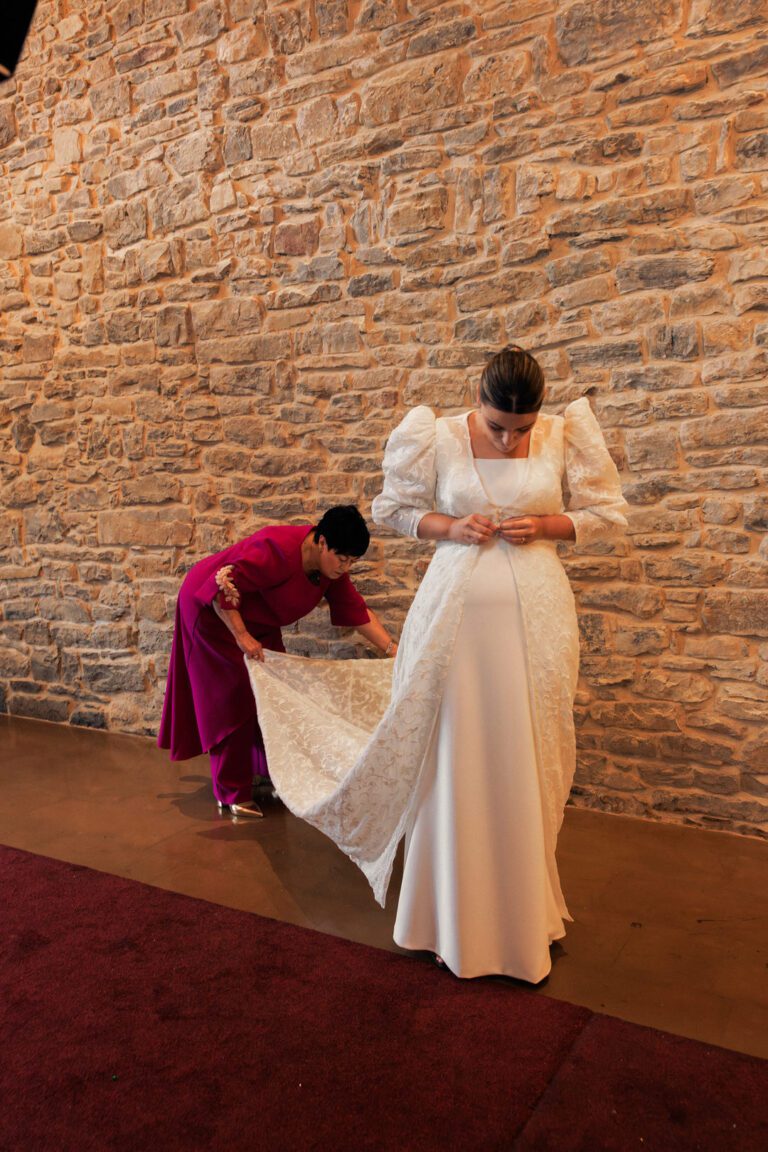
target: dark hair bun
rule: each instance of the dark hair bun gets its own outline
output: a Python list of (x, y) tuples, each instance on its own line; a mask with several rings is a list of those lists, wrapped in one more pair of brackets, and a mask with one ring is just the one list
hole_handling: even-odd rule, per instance
[(509, 345), (493, 356), (484, 369), (480, 381), (480, 401), (500, 411), (518, 414), (537, 412), (542, 404), (545, 384), (542, 371), (538, 363), (532, 355), (516, 345)]

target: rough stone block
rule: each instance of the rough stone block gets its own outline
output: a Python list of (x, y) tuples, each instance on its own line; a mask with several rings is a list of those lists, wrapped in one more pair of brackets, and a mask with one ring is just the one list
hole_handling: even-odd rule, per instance
[(619, 95), (619, 104), (641, 100), (650, 99), (665, 95), (678, 95), (696, 90), (706, 85), (708, 77), (707, 65), (700, 62), (690, 62), (652, 75), (629, 84), (622, 88)]
[(655, 616), (664, 605), (664, 594), (658, 590), (648, 587), (625, 585), (605, 585), (583, 589), (580, 593), (580, 604), (587, 607), (604, 608), (627, 612), (640, 618), (646, 619)]
[(275, 228), (274, 243), (274, 250), (276, 255), (311, 255), (316, 251), (320, 232), (320, 225), (317, 217), (303, 219), (291, 219), (280, 224)]
[(456, 104), (460, 97), (462, 78), (461, 62), (457, 55), (431, 61), (399, 66), (367, 82), (362, 90), (361, 123), (367, 126), (375, 126), (399, 121), (409, 116), (443, 108)]
[(395, 201), (388, 213), (386, 225), (388, 235), (393, 238), (426, 231), (443, 229), (448, 201), (447, 191), (443, 188), (434, 188), (402, 200)]
[(66, 722), (69, 713), (70, 705), (67, 700), (56, 697), (35, 696), (24, 693), (14, 693), (9, 695), (7, 705), (8, 712), (12, 715), (20, 716), (60, 723)]
[(109, 246), (113, 249), (120, 249), (147, 237), (147, 208), (145, 202), (138, 200), (128, 202), (116, 204), (106, 208), (104, 215), (104, 232)]
[(260, 332), (263, 324), (263, 311), (259, 300), (246, 297), (238, 297), (198, 303), (191, 306), (192, 322), (195, 335), (198, 340), (207, 340), (230, 336), (234, 333)]
[(217, 172), (222, 164), (221, 151), (212, 131), (202, 131), (185, 136), (168, 147), (166, 151), (166, 160), (179, 175), (186, 175), (196, 172)]
[(697, 553), (693, 551), (684, 554), (677, 554), (673, 556), (649, 556), (643, 562), (643, 569), (648, 579), (663, 584), (674, 586), (679, 584), (706, 587), (710, 587), (724, 579), (729, 570), (729, 561), (711, 555), (707, 552)]
[(193, 175), (182, 181), (172, 183), (154, 192), (149, 198), (149, 215), (154, 232), (159, 235), (196, 224), (208, 218), (208, 211), (197, 177)]
[(121, 485), (121, 498), (123, 503), (132, 505), (145, 504), (155, 505), (171, 502), (176, 502), (181, 498), (182, 490), (180, 482), (177, 478), (160, 473), (153, 474), (126, 481)]
[(481, 310), (499, 304), (506, 304), (543, 295), (548, 290), (549, 284), (546, 276), (542, 271), (516, 269), (497, 276), (473, 283), (460, 284), (456, 291), (457, 306), (461, 312), (469, 312)]
[(752, 311), (768, 311), (768, 284), (762, 283), (750, 284), (738, 287), (734, 295), (734, 310), (738, 316)]
[(266, 18), (266, 30), (270, 46), (276, 55), (292, 55), (301, 51), (311, 37), (311, 20), (308, 5), (301, 4), (296, 7), (288, 7), (273, 9), (268, 12)]
[(89, 90), (88, 94), (95, 121), (105, 121), (115, 119), (129, 113), (131, 108), (130, 87), (126, 79), (118, 77), (97, 84)]
[(607, 300), (613, 294), (614, 288), (613, 278), (606, 276), (597, 276), (589, 279), (577, 282), (552, 294), (552, 301), (557, 308), (565, 312), (570, 312), (591, 304)]
[(674, 470), (678, 465), (679, 443), (675, 430), (661, 427), (648, 429), (628, 429), (625, 435), (627, 458), (632, 469)]
[(702, 621), (706, 629), (711, 632), (750, 636), (768, 636), (768, 590), (739, 591), (722, 589), (711, 589), (704, 593), (702, 608)]
[(638, 694), (652, 699), (676, 701), (685, 704), (699, 704), (711, 698), (715, 689), (707, 677), (693, 673), (677, 672), (655, 667), (640, 673), (635, 682), (634, 687)]
[(11, 103), (4, 103), (0, 105), (0, 148), (5, 148), (16, 139), (18, 130), (15, 115)]
[(765, 0), (693, 0), (688, 18), (686, 33), (689, 36), (709, 36), (732, 33), (738, 29), (760, 23), (765, 17)]
[(620, 364), (638, 362), (642, 361), (642, 349), (640, 341), (633, 339), (618, 341), (606, 341), (596, 344), (585, 344), (572, 347), (568, 349), (568, 358), (571, 366), (575, 371), (603, 367), (609, 368)]
[(574, 3), (561, 8), (556, 15), (556, 36), (559, 53), (567, 65), (576, 65), (624, 50), (635, 50), (637, 45), (661, 37), (678, 29), (680, 4), (675, 0), (654, 0), (650, 3), (639, 3), (635, 0), (579, 0)]
[(253, 154), (250, 130), (246, 125), (237, 125), (227, 129), (225, 134), (224, 151), (224, 161), (229, 166), (233, 166), (251, 159)]
[(664, 320), (664, 307), (657, 293), (624, 300), (614, 300), (596, 305), (591, 311), (593, 323), (599, 332), (610, 334), (620, 334), (632, 331), (649, 324), (656, 324)]
[(36, 228), (25, 231), (24, 240), (24, 249), (27, 256), (35, 256), (55, 251), (67, 244), (67, 234), (63, 228), (49, 229)]
[(683, 422), (680, 427), (680, 437), (682, 445), (688, 449), (756, 444), (768, 438), (768, 415), (764, 413), (742, 412), (732, 412)]
[(737, 83), (747, 77), (764, 75), (768, 70), (768, 44), (761, 44), (747, 52), (729, 56), (711, 65), (712, 72), (719, 86), (725, 88)]
[(22, 254), (22, 236), (21, 232), (13, 222), (4, 222), (0, 224), (0, 259), (9, 260), (15, 259)]
[(615, 650), (620, 654), (629, 656), (650, 655), (656, 655), (670, 648), (670, 633), (669, 628), (649, 626), (648, 627), (628, 629), (624, 628), (617, 629), (614, 638)]
[(155, 338), (159, 347), (171, 347), (191, 343), (192, 337), (190, 311), (188, 306), (169, 305), (157, 310), (155, 317)]
[(305, 147), (310, 147), (326, 142), (334, 137), (338, 128), (338, 118), (336, 104), (329, 96), (322, 96), (299, 107), (296, 120), (296, 127), (300, 140)]
[(263, 335), (254, 335), (236, 336), (201, 342), (196, 350), (199, 363), (210, 364), (220, 363), (229, 364), (244, 364), (251, 365), (255, 362), (276, 361), (291, 358), (291, 337), (283, 333), (267, 333)]
[(737, 176), (728, 176), (706, 181), (695, 184), (692, 189), (695, 207), (700, 215), (707, 216), (744, 203), (753, 197), (755, 190), (752, 180)]
[(239, 367), (229, 366), (224, 368), (213, 366), (210, 370), (210, 390), (212, 394), (222, 396), (236, 396), (267, 395), (271, 392), (275, 382), (275, 367), (268, 365), (259, 364)]
[(458, 373), (426, 369), (411, 373), (402, 398), (408, 406), (424, 404), (441, 408), (461, 406), (466, 403), (467, 395), (466, 381)]
[(730, 259), (729, 278), (733, 283), (763, 277), (768, 278), (768, 255), (764, 248), (754, 248), (738, 252)]
[(80, 162), (82, 150), (82, 139), (80, 134), (76, 129), (68, 128), (54, 130), (53, 136), (54, 154), (57, 164), (63, 167)]
[(299, 140), (295, 129), (291, 124), (277, 123), (269, 124), (265, 123), (254, 126), (250, 132), (252, 157), (258, 160), (268, 160), (283, 159), (299, 148)]
[(193, 526), (190, 511), (187, 507), (178, 505), (171, 508), (127, 509), (106, 511), (98, 513), (98, 536), (100, 545), (144, 546), (161, 547), (189, 545), (192, 537)]
[(619, 291), (625, 293), (644, 290), (674, 288), (694, 281), (705, 280), (714, 272), (714, 260), (708, 256), (697, 256), (643, 257), (619, 263), (616, 269), (616, 283)]
[(736, 166), (746, 171), (762, 171), (768, 169), (768, 132), (761, 132), (738, 140), (736, 147)]
[(84, 682), (90, 690), (98, 694), (109, 695), (122, 692), (142, 692), (145, 686), (144, 675), (139, 665), (135, 659), (109, 661), (98, 657), (82, 656), (82, 673)]
[(368, 273), (350, 278), (347, 287), (348, 294), (353, 297), (365, 297), (393, 290), (395, 286), (393, 274), (389, 273)]
[(146, 283), (164, 276), (178, 275), (182, 270), (183, 259), (180, 243), (172, 241), (160, 241), (142, 245), (137, 255), (138, 268), (142, 281)]
[(382, 30), (396, 24), (398, 20), (398, 9), (396, 0), (364, 0), (356, 22), (356, 27), (362, 30)]
[(611, 261), (607, 254), (598, 250), (590, 252), (582, 253), (549, 262), (544, 266), (550, 283), (554, 287), (560, 287), (591, 276), (597, 273), (606, 271), (611, 268)]
[(374, 320), (397, 324), (410, 324), (427, 321), (448, 321), (450, 305), (447, 293), (434, 291), (418, 293), (412, 296), (403, 296), (399, 294), (386, 295), (375, 303)]
[(219, 3), (215, 0), (211, 2), (200, 4), (196, 10), (174, 21), (173, 30), (183, 48), (188, 49), (202, 46), (216, 39), (225, 26)]
[(508, 52), (483, 57), (472, 64), (463, 85), (464, 100), (471, 102), (489, 101), (502, 93), (508, 97), (521, 90), (529, 79), (531, 72), (531, 58), (529, 52), (514, 48)]
[(56, 337), (54, 331), (47, 331), (36, 333), (34, 331), (24, 336), (23, 342), (22, 357), (25, 363), (38, 363), (48, 361), (53, 358)]

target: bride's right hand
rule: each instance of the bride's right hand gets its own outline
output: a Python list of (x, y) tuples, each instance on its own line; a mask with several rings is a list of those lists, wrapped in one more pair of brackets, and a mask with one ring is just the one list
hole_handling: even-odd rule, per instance
[(483, 514), (472, 514), (466, 517), (454, 520), (449, 529), (448, 540), (465, 544), (478, 545), (484, 544), (495, 535), (497, 526)]

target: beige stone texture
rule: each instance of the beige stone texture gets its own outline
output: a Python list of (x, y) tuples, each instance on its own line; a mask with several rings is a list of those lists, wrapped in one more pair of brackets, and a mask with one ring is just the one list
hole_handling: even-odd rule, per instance
[[(488, 353), (513, 340), (537, 353), (549, 379), (548, 411), (587, 393), (604, 428), (630, 503), (630, 532), (616, 544), (561, 550), (579, 607), (584, 659), (579, 694), (578, 804), (768, 835), (768, 798), (757, 777), (768, 766), (768, 537), (766, 379), (768, 372), (768, 10), (761, 0), (527, 0), (519, 4), (320, 0), (96, 0), (91, 4), (39, 4), (29, 52), (0, 108), (0, 710), (115, 728), (150, 733), (159, 719), (176, 589), (192, 562), (271, 521), (310, 521), (331, 503), (355, 500), (368, 514), (388, 433), (409, 406), (422, 402), (448, 413), (466, 406)], [(430, 547), (377, 532), (359, 579), (374, 608), (397, 631), (430, 555)], [(287, 635), (291, 650), (310, 654), (359, 651), (320, 614)]]

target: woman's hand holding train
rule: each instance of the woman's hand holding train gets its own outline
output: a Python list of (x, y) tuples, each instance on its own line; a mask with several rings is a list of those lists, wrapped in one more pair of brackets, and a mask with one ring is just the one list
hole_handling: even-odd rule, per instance
[(249, 632), (245, 631), (235, 636), (236, 642), (241, 651), (250, 658), (263, 662), (264, 660), (264, 649), (260, 642), (255, 639)]

